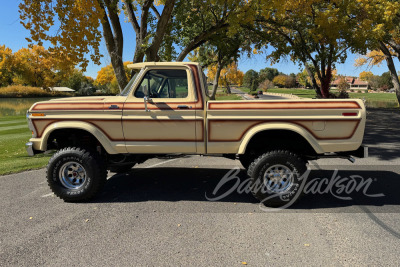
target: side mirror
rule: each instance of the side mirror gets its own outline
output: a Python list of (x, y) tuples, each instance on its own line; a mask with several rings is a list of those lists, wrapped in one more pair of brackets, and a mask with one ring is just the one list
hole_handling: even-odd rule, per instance
[(144, 100), (145, 110), (146, 112), (150, 112), (150, 111), (147, 106), (147, 103), (152, 101), (152, 99), (148, 96), (144, 96)]

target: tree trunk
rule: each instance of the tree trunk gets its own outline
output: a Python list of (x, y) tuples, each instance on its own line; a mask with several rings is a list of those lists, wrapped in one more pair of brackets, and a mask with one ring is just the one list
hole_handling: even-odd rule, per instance
[(136, 46), (134, 55), (133, 59), (133, 63), (138, 63), (143, 61), (145, 53), (145, 49), (142, 46), (147, 35), (148, 16), (149, 10), (153, 4), (153, 0), (146, 0), (142, 3), (141, 10), (141, 15), (140, 26), (138, 21), (134, 12), (134, 8), (131, 1), (127, 0), (123, 0), (126, 7), (126, 11), (130, 22), (135, 32), (136, 36)]
[(316, 81), (314, 74), (310, 69), (306, 63), (307, 62), (303, 62), (303, 63), (305, 66), (305, 68), (311, 80), (312, 84), (313, 87), (316, 93), (317, 97), (321, 97), (321, 91)]
[(326, 71), (327, 72), (322, 75), (323, 78), (321, 80), (321, 94), (323, 98), (329, 98), (329, 92), (331, 80), (332, 75), (331, 66), (328, 66)]
[(393, 60), (392, 56), (390, 52), (386, 46), (383, 42), (380, 42), (380, 48), (381, 50), (384, 54), (386, 58), (386, 60), (392, 79), (393, 84), (396, 94), (397, 99), (399, 104), (400, 104), (400, 83), (395, 66)]
[(218, 83), (220, 75), (222, 69), (222, 65), (221, 62), (218, 62), (217, 68), (213, 84), (213, 87), (211, 95), (209, 96), (210, 100), (215, 100), (215, 96), (218, 88)]
[(213, 34), (214, 34), (219, 30), (226, 28), (230, 25), (225, 23), (219, 25), (215, 25), (195, 36), (189, 44), (182, 50), (177, 59), (179, 62), (184, 60), (189, 53), (209, 40)]
[(227, 94), (231, 94), (231, 92), (230, 83), (226, 80), (225, 79), (226, 87), (225, 85), (226, 91)]
[(161, 45), (169, 25), (168, 25), (171, 18), (171, 15), (174, 8), (175, 2), (175, 0), (167, 0), (164, 5), (163, 11), (157, 25), (157, 29), (156, 30), (155, 35), (153, 38), (151, 46), (147, 49), (146, 54), (146, 60), (149, 61), (159, 61), (158, 51), (159, 51)]
[[(104, 11), (104, 14), (102, 22), (103, 32), (103, 36), (105, 40), (107, 49), (111, 59), (111, 63), (113, 67), (116, 77), (120, 91), (127, 85), (127, 77), (126, 77), (122, 58), (123, 46), (123, 38), (122, 29), (119, 20), (118, 14), (116, 13), (116, 9), (112, 7), (109, 1), (104, 1), (107, 6), (107, 10), (104, 5), (100, 0), (99, 2)], [(111, 30), (110, 19), (112, 25), (113, 31)], [(108, 15), (107, 13), (108, 9)]]

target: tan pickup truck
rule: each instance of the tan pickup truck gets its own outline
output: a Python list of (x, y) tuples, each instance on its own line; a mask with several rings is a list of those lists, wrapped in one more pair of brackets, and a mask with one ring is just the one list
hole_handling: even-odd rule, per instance
[(122, 172), (128, 171), (136, 164), (153, 157), (181, 154), (221, 156), (239, 160), (247, 170), (253, 184), (253, 194), (267, 205), (276, 206), (286, 202), (295, 194), (308, 160), (326, 157), (342, 157), (353, 160), (352, 156), (365, 157), (368, 149), (362, 146), (366, 117), (365, 107), (361, 100), (333, 100), (299, 99), (234, 101), (207, 101), (206, 95), (207, 85), (205, 76), (197, 63), (185, 62), (181, 63), (140, 63), (127, 66), (138, 71), (120, 95), (114, 96), (77, 97), (58, 99), (35, 103), (29, 110), (27, 115), (32, 137), (27, 145), (28, 154), (32, 155), (49, 150), (58, 150), (50, 160), (47, 169), (47, 178), (52, 191), (63, 200), (72, 202), (89, 200), (98, 192), (106, 181), (107, 171)]

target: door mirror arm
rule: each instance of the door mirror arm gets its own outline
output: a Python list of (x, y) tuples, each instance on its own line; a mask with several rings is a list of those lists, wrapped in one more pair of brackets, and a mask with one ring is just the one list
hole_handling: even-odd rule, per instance
[(152, 99), (148, 96), (144, 96), (144, 100), (145, 110), (146, 112), (150, 112), (150, 111), (147, 106), (147, 103), (152, 101)]

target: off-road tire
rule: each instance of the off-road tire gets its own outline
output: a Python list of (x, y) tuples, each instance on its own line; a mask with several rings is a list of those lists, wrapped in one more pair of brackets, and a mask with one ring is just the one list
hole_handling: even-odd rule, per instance
[[(56, 196), (62, 199), (66, 202), (82, 202), (87, 201), (95, 196), (102, 188), (106, 182), (107, 172), (103, 159), (95, 152), (90, 152), (81, 148), (71, 147), (67, 147), (56, 152), (49, 161), (47, 168), (47, 180), (49, 186)], [(67, 182), (62, 177), (62, 168), (67, 171), (69, 164), (74, 164), (74, 162), (79, 166), (81, 166), (85, 173), (84, 178), (78, 188), (72, 188), (71, 181)]]
[[(288, 203), (293, 204), (302, 195), (300, 191), (302, 182), (305, 182), (305, 177), (301, 177), (307, 171), (306, 163), (302, 158), (292, 152), (285, 150), (273, 150), (261, 155), (251, 163), (247, 172), (252, 182), (252, 194), (266, 206), (273, 207), (286, 207)], [(292, 172), (292, 175), (290, 179), (284, 178), (287, 182), (281, 185), (281, 188), (275, 186), (275, 190), (270, 188), (275, 184), (266, 178), (267, 171), (270, 175), (275, 171), (282, 173), (286, 170), (286, 173)]]

